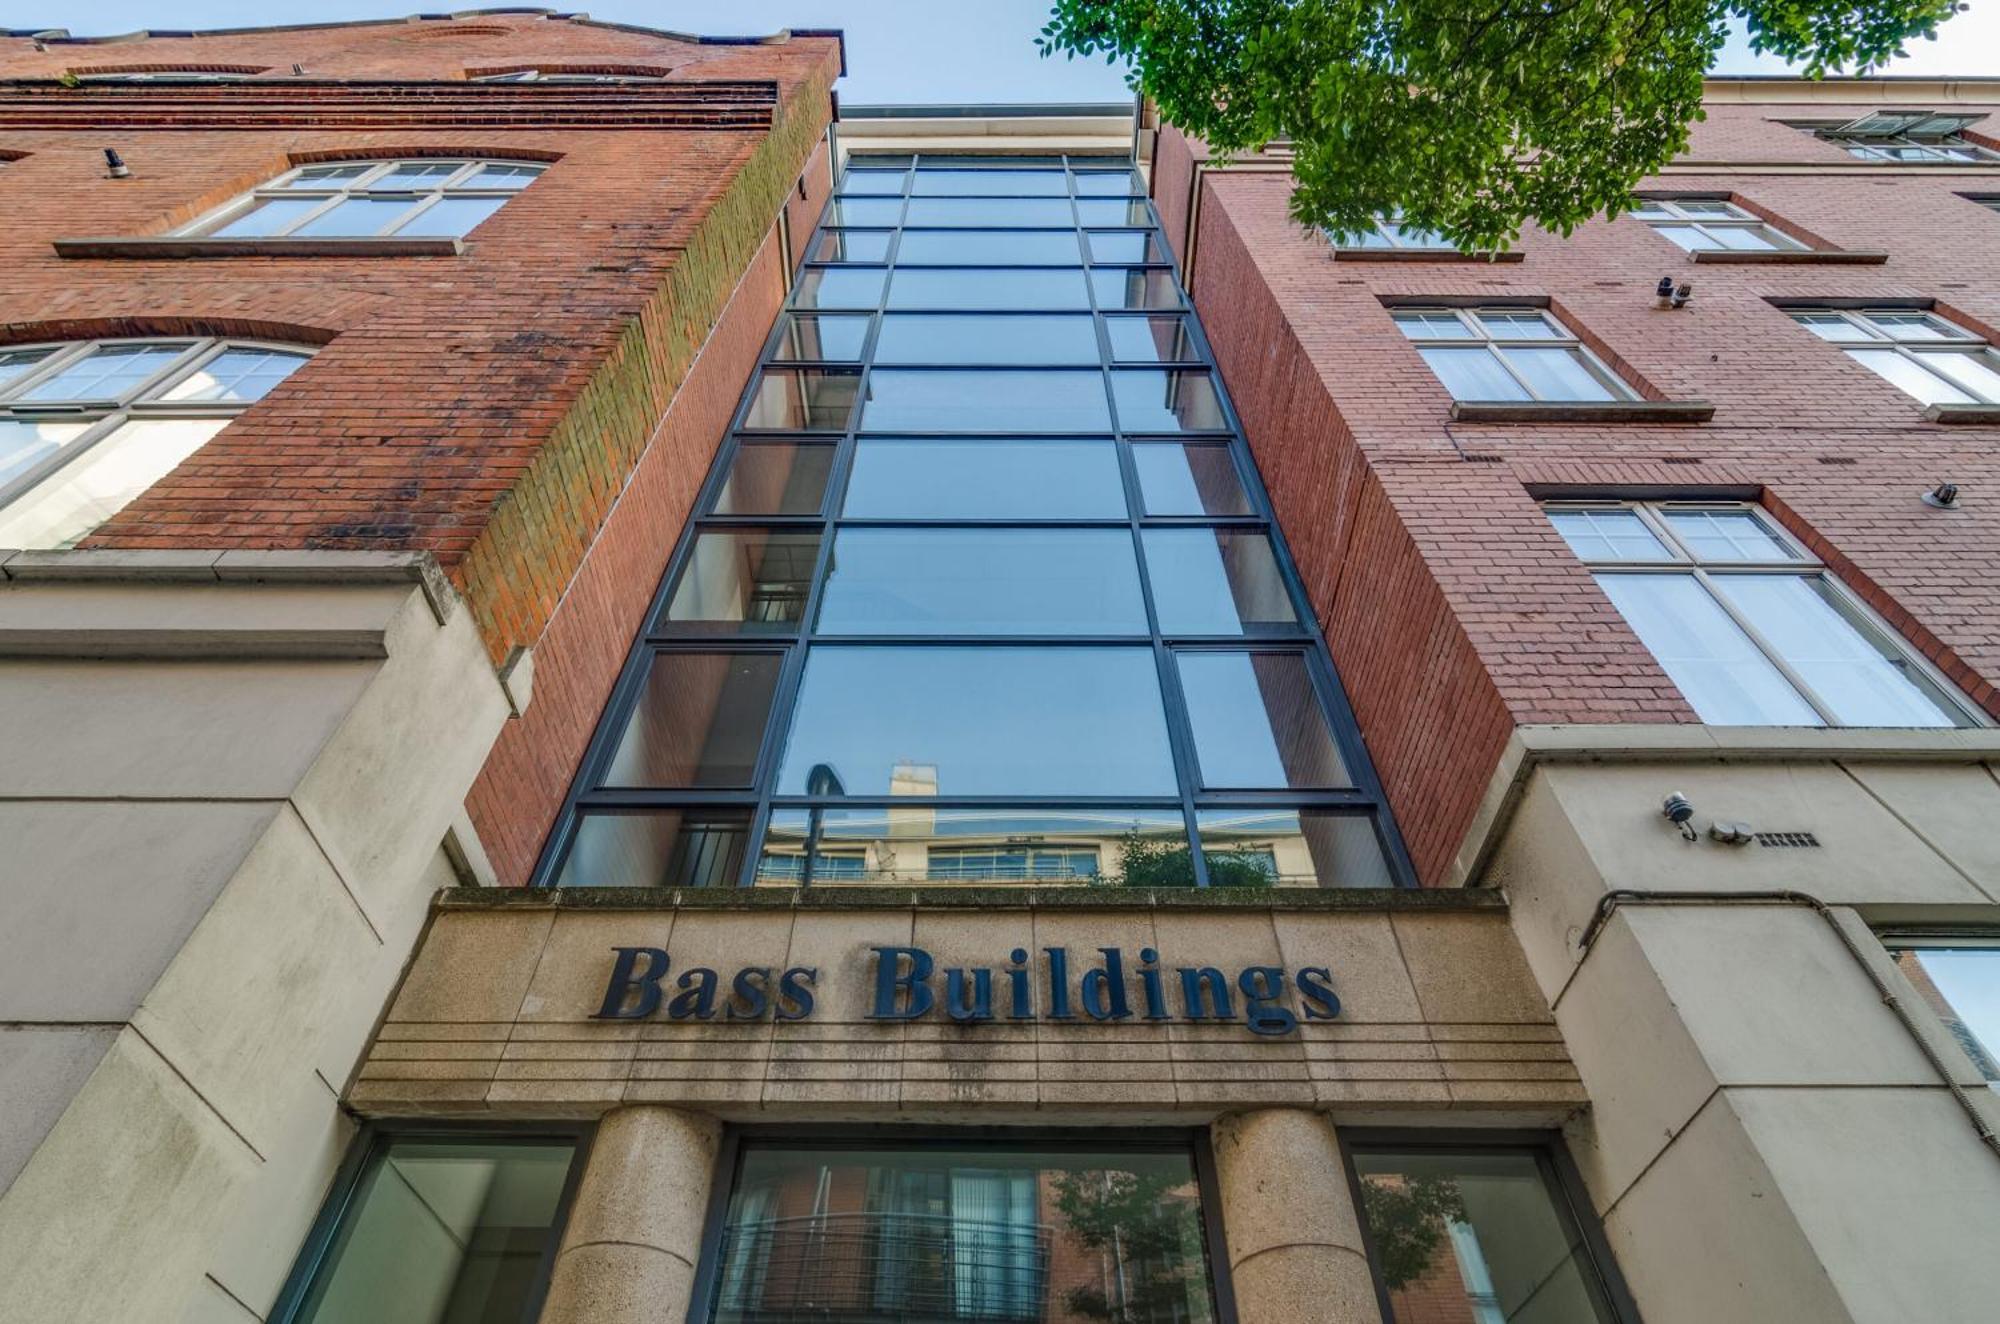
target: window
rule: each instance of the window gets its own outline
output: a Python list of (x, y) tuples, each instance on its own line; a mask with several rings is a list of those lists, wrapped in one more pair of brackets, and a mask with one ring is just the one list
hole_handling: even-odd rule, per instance
[(168, 340), (105, 340), (0, 348), (0, 548), (43, 549), (71, 547), (191, 455), (243, 411), (285, 379), (311, 356), (308, 348), (187, 337)]
[(2000, 155), (1966, 140), (1960, 131), (1985, 117), (1981, 114), (1957, 114), (1920, 110), (1891, 110), (1873, 113), (1839, 125), (1812, 127), (1819, 137), (1847, 151), (1851, 156), (1868, 162), (1906, 164), (1949, 164), (2000, 160)]
[(218, 238), (335, 238), (452, 237), (465, 235), (538, 177), (547, 167), (539, 162), (421, 158), (417, 159), (331, 162), (299, 166), (179, 233)]
[(1456, 400), (1472, 402), (1595, 402), (1632, 399), (1636, 394), (1547, 312), (1539, 308), (1502, 306), (1471, 309), (1399, 307), (1392, 311), (1395, 322)]
[[(1128, 205), (1136, 177), (1102, 158), (851, 157), (685, 531), (535, 877), (564, 887), (904, 885), (1355, 887), (1394, 885), (1408, 877), (1400, 843), (1285, 553), (1220, 377), (1146, 212), (1124, 225), (1093, 226), (1085, 204)], [(850, 226), (858, 206), (884, 207), (863, 230)]]
[(1354, 234), (1324, 233), (1337, 250), (1366, 250), (1395, 249), (1440, 252), (1457, 252), (1456, 246), (1441, 233), (1404, 224), (1399, 215), (1379, 220), (1371, 229)]
[(1570, 1194), (1576, 1185), (1558, 1165), (1553, 1144), (1419, 1142), (1383, 1144), (1351, 1139), (1349, 1149), (1360, 1200), (1361, 1223), (1388, 1324), (1419, 1324), (1436, 1318), (1490, 1324), (1530, 1319), (1554, 1324), (1614, 1324), (1629, 1317), (1624, 1293), (1614, 1276), (1585, 1205)]
[(1799, 251), (1808, 247), (1747, 210), (1725, 199), (1705, 198), (1643, 199), (1633, 214), (1670, 241), (1688, 251)]
[(538, 1310), (564, 1221), (579, 1149), (573, 1134), (377, 1133), (364, 1137), (357, 1162), (343, 1172), (270, 1317), (285, 1324), (350, 1324), (354, 1321), (391, 1319), (408, 1324), (446, 1324), (457, 1320), (527, 1321)]
[(82, 82), (152, 83), (206, 83), (231, 81), (264, 72), (266, 67), (251, 66), (168, 69), (106, 69), (90, 72), (78, 72), (77, 76)]
[(1934, 674), (1902, 646), (1812, 558), (1754, 507), (1735, 503), (1566, 503), (1547, 506), (1550, 519), (1704, 722), (1720, 725), (1938, 727), (1974, 725), (1974, 720)]
[(1948, 1032), (1973, 1062), (1991, 1089), (2000, 1093), (2000, 936), (1957, 935), (1884, 938), (1896, 965), (1941, 1020)]
[(946, 1138), (926, 1144), (827, 1144), (745, 1141), (738, 1151), (708, 1301), (689, 1317), (725, 1324), (791, 1319), (888, 1320), (1014, 1324), (1083, 1317), (1211, 1324), (1217, 1317), (1210, 1249), (1204, 1243), (1203, 1195), (1190, 1142), (1007, 1145)]
[(665, 73), (637, 73), (613, 72), (579, 69), (552, 68), (515, 70), (472, 76), (469, 81), (487, 83), (511, 83), (532, 82), (555, 83), (636, 83), (665, 81)]
[(1857, 310), (1794, 310), (1793, 319), (1822, 339), (1841, 345), (1849, 357), (1925, 404), (2000, 403), (2000, 353), (1972, 333), (1930, 312), (1903, 307)]

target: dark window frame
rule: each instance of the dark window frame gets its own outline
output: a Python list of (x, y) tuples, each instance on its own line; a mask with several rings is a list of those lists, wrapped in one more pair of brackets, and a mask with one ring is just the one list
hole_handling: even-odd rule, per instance
[(1337, 1127), (1336, 1138), (1382, 1319), (1390, 1322), (1396, 1318), (1382, 1271), (1374, 1236), (1366, 1218), (1362, 1181), (1354, 1160), (1357, 1153), (1382, 1152), (1531, 1155), (1543, 1177), (1545, 1189), (1562, 1203), (1555, 1212), (1576, 1226), (1582, 1248), (1602, 1287), (1615, 1324), (1642, 1324), (1642, 1316), (1615, 1259), (1586, 1186), (1560, 1132), (1552, 1129), (1509, 1129), (1406, 1127)]
[(1110, 1153), (1120, 1151), (1189, 1154), (1197, 1183), (1206, 1263), (1215, 1311), (1214, 1324), (1239, 1324), (1224, 1232), (1214, 1152), (1208, 1127), (1110, 1128), (861, 1124), (802, 1125), (798, 1124), (726, 1124), (713, 1171), (687, 1317), (691, 1324), (711, 1324), (716, 1308), (716, 1283), (729, 1203), (739, 1179), (744, 1148), (760, 1146), (866, 1150), (888, 1149), (985, 1150), (1018, 1146), (1026, 1152)]
[(267, 1317), (269, 1324), (297, 1324), (306, 1298), (349, 1211), (371, 1159), (395, 1141), (517, 1141), (524, 1143), (566, 1141), (573, 1145), (573, 1156), (550, 1226), (550, 1238), (527, 1296), (519, 1324), (537, 1324), (580, 1183), (587, 1167), (596, 1127), (593, 1123), (459, 1122), (378, 1120), (365, 1122), (349, 1146)]
[[(1173, 797), (941, 796), (925, 802), (937, 808), (1179, 808), (1187, 825), (1195, 887), (1211, 884), (1198, 844), (1197, 810), (1230, 807), (1330, 809), (1369, 814), (1395, 885), (1416, 886), (1414, 869), (1256, 465), (1211, 348), (1169, 262), (1096, 264), (1083, 269), (1091, 300), (1088, 308), (908, 309), (889, 306), (902, 228), (897, 221), (887, 258), (882, 263), (801, 263), (798, 271), (875, 269), (885, 273), (874, 303), (864, 307), (800, 306), (790, 297), (770, 331), (644, 619), (530, 878), (532, 886), (550, 886), (560, 875), (582, 808), (751, 806), (753, 813), (740, 887), (754, 887), (771, 814), (783, 809), (882, 807), (885, 797), (802, 797), (777, 793), (778, 762), (795, 716), (806, 659), (817, 644), (1064, 647), (1150, 643), (1160, 681), (1179, 792)], [(1143, 635), (820, 635), (815, 626), (838, 532), (849, 527), (973, 527), (1126, 528), (1133, 539), (1150, 632)], [(1017, 425), (978, 431), (934, 428), (892, 429), (864, 426), (865, 402), (885, 313), (972, 313), (985, 317), (1080, 315), (1094, 318), (1099, 348), (1098, 364), (882, 364), (897, 373), (1059, 371), (1100, 375), (1106, 400), (1109, 429), (1030, 432)], [(1108, 440), (1116, 449), (1127, 512), (1105, 519), (886, 520), (845, 518), (841, 512), (857, 442), (862, 438)], [(754, 793), (602, 790), (599, 780), (621, 738), (650, 650), (704, 648), (785, 650), (786, 659), (759, 751)], [(1203, 648), (1292, 648), (1305, 655), (1308, 676), (1353, 785), (1336, 789), (1208, 790), (1198, 785), (1192, 735), (1173, 654)], [(1143, 545), (1146, 528), (1265, 530), (1299, 626), (1296, 631), (1172, 636), (1161, 634)], [(748, 636), (656, 629), (702, 532), (735, 527), (822, 533), (819, 554), (798, 629)], [(805, 516), (728, 516), (709, 514), (742, 444), (781, 440), (828, 444), (836, 448), (819, 511)], [(1218, 442), (1228, 450), (1250, 510), (1241, 516), (1152, 516), (1145, 513), (1131, 446), (1149, 442), (1187, 443)], [(842, 431), (800, 431), (745, 427), (757, 384), (766, 371), (794, 367), (848, 368), (859, 373), (856, 405)], [(1115, 373), (1205, 371), (1214, 386), (1221, 426), (1180, 432), (1123, 431), (1118, 420)], [(790, 312), (862, 313), (872, 317), (858, 362), (804, 363), (780, 357)], [(1177, 316), (1195, 357), (1175, 363), (1130, 363), (1114, 358), (1106, 322), (1114, 317)], [(1148, 272), (1169, 280), (1177, 301), (1170, 307), (1127, 308), (1099, 302), (1094, 275), (1118, 271)], [(843, 196), (837, 190), (825, 205), (807, 252), (835, 222)], [(1071, 180), (1072, 233), (1085, 232), (1074, 205), (1093, 196), (1077, 193)], [(1072, 176), (1108, 158), (1067, 157)], [(964, 229), (1047, 229), (999, 222)], [(856, 156), (848, 168), (868, 168), (870, 158)]]

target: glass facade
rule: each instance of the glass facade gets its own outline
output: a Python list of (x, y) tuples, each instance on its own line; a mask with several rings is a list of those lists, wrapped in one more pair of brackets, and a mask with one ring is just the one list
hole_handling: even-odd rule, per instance
[(539, 1310), (559, 1235), (578, 1146), (569, 1136), (385, 1135), (363, 1142), (360, 1161), (336, 1190), (271, 1317), (286, 1324), (456, 1324), (460, 1321), (530, 1322)]
[(1207, 348), (1170, 266), (1139, 176), (1103, 158), (902, 158), (856, 158), (828, 208), (654, 607), (542, 863), (540, 881), (568, 886), (798, 885), (865, 882), (1191, 886), (1386, 886), (1408, 878), (1400, 847)]
[(938, 1141), (890, 1148), (746, 1141), (740, 1150), (704, 1317), (713, 1324), (755, 1324), (783, 1320), (1036, 1323), (1053, 1320), (1117, 1320), (1140, 1324), (1206, 1324), (1217, 1319), (1194, 1157), (1189, 1146), (1105, 1145), (1089, 1149)]
[(1487, 1324), (1533, 1319), (1547, 1324), (1610, 1324), (1620, 1318), (1607, 1281), (1556, 1170), (1553, 1150), (1539, 1145), (1463, 1145), (1429, 1142), (1395, 1146), (1351, 1145), (1363, 1223), (1388, 1324), (1426, 1324), (1437, 1319)]

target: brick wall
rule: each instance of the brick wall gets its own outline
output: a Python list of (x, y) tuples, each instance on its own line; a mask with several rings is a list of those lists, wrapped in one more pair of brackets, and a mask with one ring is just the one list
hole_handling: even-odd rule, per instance
[[(803, 239), (829, 187), (824, 132), (841, 52), (830, 35), (722, 45), (539, 15), (473, 17), (103, 43), (0, 40), (0, 77), (42, 81), (0, 86), (0, 159), (10, 223), (0, 235), (0, 344), (92, 334), (239, 334), (316, 343), (318, 356), (90, 538), (88, 547), (391, 548), (434, 552), (465, 595), (496, 663), (522, 645), (535, 648), (535, 703), (503, 736), (468, 805), (504, 879), (524, 880), (783, 293), (782, 227)], [(507, 154), (551, 162), (544, 175), (468, 236), (462, 256), (353, 258), (59, 259), (53, 238), (163, 234), (305, 159), (402, 154)], [(526, 67), (661, 69), (669, 85), (467, 85), (468, 69)], [(70, 71), (225, 66), (270, 69), (244, 85), (61, 85), (47, 80)], [(129, 180), (104, 177), (101, 149), (116, 146), (133, 168)], [(424, 80), (360, 92), (348, 80)]]
[[(1975, 330), (2000, 326), (2000, 270), (1971, 258), (2000, 244), (2000, 216), (1958, 195), (2000, 189), (2000, 171), (1871, 170), (1778, 119), (1844, 120), (1876, 107), (1817, 103), (1799, 106), (1717, 104), (1697, 128), (1690, 160), (1744, 162), (1741, 169), (1666, 174), (1644, 187), (1729, 196), (1835, 248), (1888, 252), (1885, 265), (1700, 265), (1634, 218), (1589, 223), (1568, 239), (1530, 231), (1519, 264), (1343, 262), (1286, 217), (1287, 177), (1247, 171), (1204, 171), (1191, 287), (1420, 873), (1435, 882), (1449, 865), (1513, 724), (1696, 721), (1691, 709), (1544, 519), (1530, 491), (1598, 493), (1651, 485), (1689, 494), (1750, 491), (1988, 711), (2000, 713), (1993, 682), (2000, 673), (2000, 517), (1980, 501), (2000, 475), (2000, 428), (1926, 423), (1916, 402), (1792, 323), (1770, 298), (1930, 299)], [(1476, 424), (1451, 421), (1449, 395), (1391, 323), (1383, 298), (1542, 298), (1651, 398), (1713, 402), (1709, 424)], [(1163, 132), (1155, 181), (1184, 178), (1200, 147)], [(1694, 301), (1681, 311), (1655, 310), (1651, 290), (1663, 273), (1694, 281)], [(1940, 514), (1917, 495), (1944, 478), (1966, 488), (1965, 510)], [(1163, 215), (1186, 208), (1163, 194)]]

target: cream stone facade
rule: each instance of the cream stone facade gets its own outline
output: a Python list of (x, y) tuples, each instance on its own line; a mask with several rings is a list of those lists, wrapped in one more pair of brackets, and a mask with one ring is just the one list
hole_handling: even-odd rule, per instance
[(271, 1301), (356, 1126), (339, 1097), (417, 941), (434, 891), (476, 875), (477, 843), (460, 826), (463, 799), (511, 703), (456, 595), (423, 557), (372, 553), (64, 553), (16, 553), (0, 586), (0, 690), (9, 714), (10, 748), (0, 800), (11, 923), (0, 931), (0, 1147), (0, 1319), (228, 1320)]

